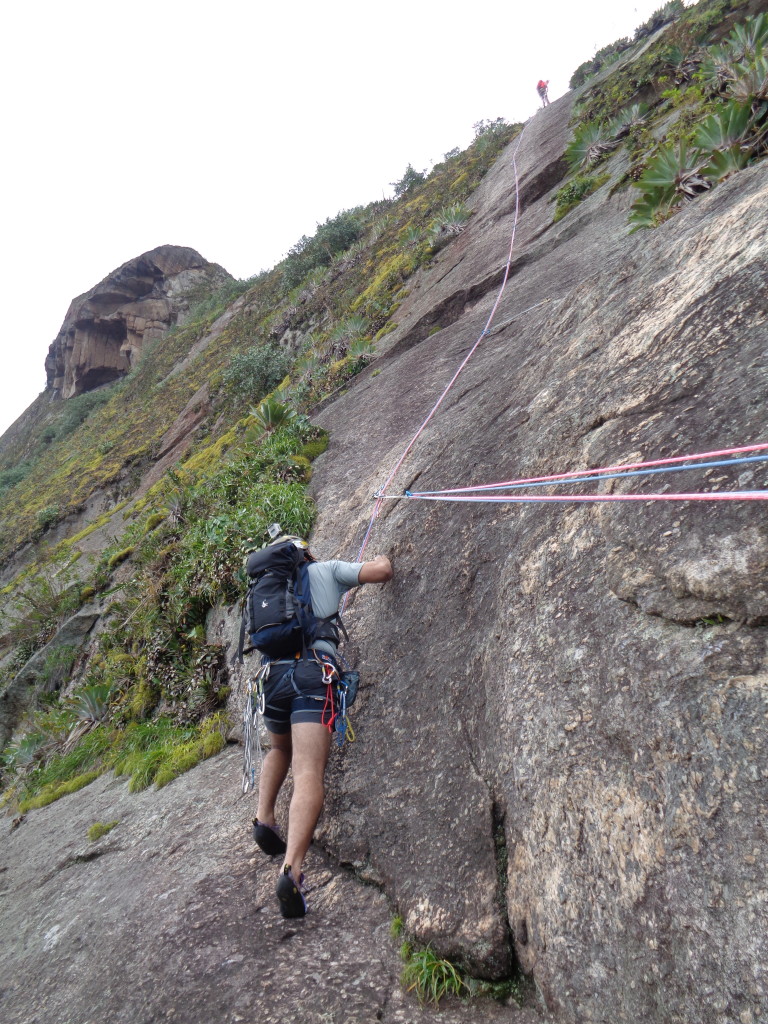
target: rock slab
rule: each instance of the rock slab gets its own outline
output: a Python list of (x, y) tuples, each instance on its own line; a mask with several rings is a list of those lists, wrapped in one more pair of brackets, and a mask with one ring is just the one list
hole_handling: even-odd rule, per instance
[[(382, 1021), (386, 1024), (493, 1024), (536, 1024), (543, 1019), (533, 1009), (521, 1010), (487, 1001), (444, 1001), (437, 1015), (400, 989), (398, 943), (390, 937), (391, 912), (384, 895), (314, 848), (308, 860), (310, 914), (300, 922), (281, 919), (274, 895), (279, 865), (259, 852), (250, 835), (255, 802), (240, 795), (240, 750), (230, 748), (159, 791), (128, 794), (126, 781), (107, 776), (48, 807), (28, 813), (18, 825), (4, 818), (0, 874), (3, 927), (0, 931), (0, 1016), (5, 1024), (149, 1024), (170, 1020), (183, 1024), (289, 1024), (338, 1024)], [(119, 823), (95, 843), (86, 838), (91, 824)]]

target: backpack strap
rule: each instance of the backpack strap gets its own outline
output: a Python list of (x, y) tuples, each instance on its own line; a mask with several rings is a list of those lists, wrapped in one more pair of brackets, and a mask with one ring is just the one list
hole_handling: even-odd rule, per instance
[[(340, 633), (344, 635), (345, 642), (349, 640), (348, 634), (338, 611), (323, 618), (315, 616), (312, 604), (310, 583), (308, 570), (309, 565), (306, 561), (297, 565), (294, 578), (294, 596), (296, 600), (297, 612), (302, 628), (302, 658), (306, 661), (307, 651), (304, 637), (308, 631), (304, 628), (307, 624), (307, 612), (315, 618), (315, 640), (326, 640), (337, 645), (340, 641)], [(330, 637), (319, 635), (321, 628), (328, 625), (332, 625), (334, 635)]]
[(237, 663), (243, 665), (244, 643), (246, 627), (247, 605), (247, 595), (242, 605), (241, 618), (238, 643), (236, 650), (231, 660), (233, 666)]
[(236, 664), (242, 665), (244, 662), (243, 657), (244, 653), (249, 653), (256, 649), (252, 644), (245, 648), (244, 644), (246, 631), (246, 625), (248, 614), (248, 603), (250, 592), (255, 581), (253, 579), (249, 584), (247, 593), (242, 602), (242, 606), (239, 636), (237, 646), (230, 663), (234, 666)]
[(294, 586), (293, 593), (297, 617), (301, 628), (302, 643), (301, 656), (303, 660), (307, 661), (306, 637), (308, 621), (308, 615), (313, 614), (307, 561), (297, 562), (294, 570), (293, 579)]
[(323, 640), (328, 639), (338, 644), (340, 641), (339, 633), (343, 635), (345, 641), (349, 641), (348, 635), (340, 614), (337, 612), (329, 616), (317, 620), (320, 625), (332, 625), (336, 635), (335, 639), (328, 638), (320, 636), (316, 639)]

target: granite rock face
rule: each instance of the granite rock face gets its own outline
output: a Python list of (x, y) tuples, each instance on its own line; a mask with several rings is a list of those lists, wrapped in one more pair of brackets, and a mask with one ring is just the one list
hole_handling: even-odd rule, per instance
[[(312, 880), (311, 913), (301, 921), (281, 919), (274, 892), (280, 865), (261, 853), (250, 838), (249, 802), (239, 794), (240, 753), (231, 748), (158, 791), (129, 794), (126, 781), (104, 776), (86, 788), (20, 820), (3, 819), (0, 879), (4, 926), (0, 935), (0, 1003), (4, 1024), (92, 1024), (153, 1024), (161, 1020), (208, 1024), (212, 1021), (323, 1024), (333, 1021), (427, 1024), (437, 1015), (400, 989), (398, 944), (390, 935), (391, 914), (385, 896), (313, 848), (307, 861)], [(538, 1013), (485, 1000), (470, 1003), (447, 999), (436, 1018), (443, 1024), (534, 1024), (542, 1021)], [(116, 825), (94, 843), (86, 835), (95, 823)]]
[(128, 372), (147, 342), (159, 337), (176, 323), (186, 307), (182, 294), (197, 283), (230, 280), (230, 275), (219, 266), (206, 262), (194, 249), (166, 244), (125, 263), (88, 292), (73, 301), (58, 335), (50, 347), (46, 362), (47, 388), (65, 399), (114, 381)]
[[(500, 976), (515, 956), (561, 1021), (702, 1024), (762, 1021), (768, 1005), (767, 872), (768, 529), (763, 503), (637, 501), (611, 504), (475, 505), (402, 500), (386, 500), (366, 553), (388, 552), (397, 572), (392, 584), (355, 595), (347, 615), (365, 681), (356, 711), (357, 736), (335, 778), (322, 840), (337, 856), (384, 886), (412, 934), (481, 974)], [(498, 292), (514, 220), (514, 152), (523, 200), (508, 285), (488, 334), (386, 492), (457, 487), (765, 442), (767, 342), (766, 307), (768, 168), (765, 163), (734, 177), (654, 231), (628, 234), (629, 192), (598, 192), (553, 226), (551, 200), (560, 175), (570, 107), (566, 98), (537, 115), (489, 174), (473, 200), (475, 215), (464, 233), (412, 289), (378, 370), (319, 415), (332, 443), (316, 464), (312, 485), (320, 510), (312, 545), (319, 556), (354, 557), (381, 485), (484, 326)], [(603, 482), (599, 490), (642, 494), (767, 486), (763, 463)]]

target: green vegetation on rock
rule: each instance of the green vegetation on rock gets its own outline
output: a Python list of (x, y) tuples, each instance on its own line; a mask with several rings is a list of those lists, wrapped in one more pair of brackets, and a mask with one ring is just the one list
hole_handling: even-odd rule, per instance
[(590, 176), (586, 175), (577, 175), (557, 192), (555, 200), (556, 204), (555, 214), (553, 220), (557, 222), (589, 195), (594, 192), (609, 179), (609, 175)]
[(94, 842), (106, 835), (111, 831), (119, 824), (119, 820), (114, 820), (108, 823), (101, 823), (97, 822), (90, 826), (87, 832), (87, 836), (90, 841)]
[(682, 205), (761, 158), (768, 152), (768, 57), (765, 49), (768, 38), (768, 14), (737, 20), (747, 0), (703, 0), (689, 9), (676, 0), (659, 9), (636, 33), (634, 41), (622, 40), (600, 52), (589, 69), (585, 64), (575, 75), (572, 84), (579, 84), (606, 67), (606, 56), (633, 50), (649, 36), (666, 26), (643, 52), (611, 73), (604, 73), (575, 108), (576, 125), (565, 154), (575, 177), (558, 192), (555, 220), (564, 215), (578, 200), (579, 193), (588, 194), (589, 172), (625, 144), (633, 164), (611, 190), (632, 182), (639, 192), (630, 216), (631, 228), (654, 227), (681, 209)]
[(465, 982), (459, 970), (448, 960), (438, 957), (430, 947), (415, 949), (407, 942), (401, 947), (401, 956), (405, 962), (402, 973), (402, 983), (406, 990), (415, 992), (421, 1002), (432, 1003), (437, 1007), (442, 998), (448, 995), (461, 995), (465, 988)]

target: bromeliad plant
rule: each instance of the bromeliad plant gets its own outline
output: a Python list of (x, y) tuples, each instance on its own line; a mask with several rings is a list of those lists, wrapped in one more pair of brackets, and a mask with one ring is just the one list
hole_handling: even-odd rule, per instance
[(440, 210), (429, 227), (429, 237), (433, 248), (439, 248), (447, 244), (464, 230), (471, 214), (464, 204), (458, 203)]
[[(570, 210), (594, 174), (594, 168), (626, 138), (632, 159), (639, 160), (618, 184), (630, 180), (641, 190), (629, 216), (632, 229), (656, 226), (694, 198), (766, 154), (768, 144), (768, 14), (764, 13), (736, 25), (725, 39), (705, 49), (697, 43), (696, 15), (677, 3), (661, 11), (647, 24), (657, 29), (666, 18), (680, 19), (680, 28), (671, 31), (674, 41), (651, 50), (638, 61), (631, 77), (625, 68), (614, 81), (609, 78), (585, 96), (582, 107), (584, 120), (576, 128), (565, 154), (574, 177), (558, 193), (555, 220)], [(675, 108), (682, 108), (670, 123), (666, 138), (657, 145), (653, 131), (655, 112), (667, 116)], [(641, 86), (646, 99), (651, 88), (656, 96), (655, 111), (637, 101), (612, 116), (611, 105), (639, 98)], [(676, 88), (663, 87), (672, 80)], [(714, 8), (706, 14), (715, 16)]]
[(268, 397), (255, 408), (250, 410), (250, 414), (257, 427), (266, 434), (271, 434), (280, 427), (289, 423), (296, 415), (295, 410), (291, 409), (288, 405), (281, 402), (275, 397)]
[(643, 196), (634, 204), (630, 220), (634, 227), (654, 226), (665, 218), (685, 200), (692, 199), (701, 192), (711, 188), (712, 182), (702, 174), (702, 153), (698, 150), (691, 150), (684, 142), (678, 148), (668, 147), (661, 150), (649, 163), (638, 184), (643, 190)]
[(610, 124), (609, 132), (614, 140), (619, 141), (625, 138), (634, 129), (641, 127), (645, 122), (647, 118), (649, 109), (647, 104), (643, 103), (636, 103), (622, 111)]
[(732, 52), (726, 45), (710, 47), (703, 56), (698, 76), (704, 87), (711, 94), (721, 94), (727, 91), (728, 87), (737, 79), (736, 61)]
[(604, 156), (615, 149), (618, 143), (612, 134), (610, 126), (602, 122), (595, 121), (586, 124), (576, 129), (574, 137), (566, 149), (566, 157), (572, 170), (586, 169), (590, 168), (600, 161)]
[(763, 13), (735, 26), (730, 34), (721, 44), (707, 48), (701, 55), (701, 68), (698, 76), (708, 91), (714, 94), (725, 94), (733, 96), (738, 82), (750, 75), (763, 58), (768, 40), (768, 15)]
[(764, 51), (768, 38), (768, 16), (763, 14), (735, 27), (724, 43), (707, 49), (697, 76), (711, 95), (725, 95), (730, 97), (697, 125), (688, 140), (684, 140), (676, 147), (668, 143), (660, 147), (637, 182), (641, 195), (633, 205), (630, 220), (633, 229), (656, 226), (688, 201), (764, 156), (768, 148), (768, 58)]
[(327, 354), (336, 358), (343, 357), (348, 351), (351, 345), (360, 339), (365, 337), (369, 329), (367, 318), (357, 315), (352, 315), (344, 318), (330, 331), (327, 344)]
[(565, 153), (568, 162), (572, 171), (583, 171), (593, 167), (619, 146), (622, 140), (634, 130), (642, 127), (648, 115), (648, 106), (643, 103), (636, 103), (626, 108), (610, 120), (595, 120), (577, 127)]
[(731, 101), (701, 123), (695, 130), (692, 145), (681, 142), (678, 147), (662, 146), (651, 160), (637, 183), (642, 194), (633, 205), (630, 219), (633, 229), (656, 226), (687, 202), (743, 168), (765, 152), (767, 126), (764, 109), (759, 105), (756, 115), (753, 104)]

